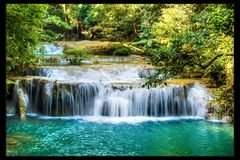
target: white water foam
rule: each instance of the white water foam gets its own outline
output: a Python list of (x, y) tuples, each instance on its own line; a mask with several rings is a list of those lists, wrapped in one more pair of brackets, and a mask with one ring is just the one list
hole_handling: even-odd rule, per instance
[(79, 120), (87, 122), (101, 123), (120, 124), (124, 123), (131, 124), (136, 124), (146, 122), (153, 122), (166, 121), (170, 121), (187, 120), (203, 120), (204, 118), (196, 116), (178, 116), (160, 117), (146, 117), (142, 116), (128, 117), (115, 117), (97, 116), (73, 116), (59, 117), (43, 116), (39, 116), (40, 119), (47, 119), (45, 120), (52, 119), (71, 120)]
[(142, 69), (140, 69), (144, 66), (138, 65), (137, 66), (131, 65), (98, 65), (97, 67), (95, 66), (82, 67), (80, 66), (49, 66), (46, 68), (39, 68), (40, 72), (36, 75), (29, 75), (31, 76), (35, 76), (46, 77), (46, 78), (60, 81), (65, 82), (97, 82), (120, 83), (135, 83), (144, 80), (138, 76), (141, 73)]
[(8, 113), (5, 115), (8, 117), (14, 116), (16, 114)]
[(209, 119), (211, 120), (207, 120), (207, 121), (215, 123), (224, 123), (226, 122), (216, 119)]
[(130, 117), (107, 117), (97, 116), (91, 117), (92, 116), (88, 117), (84, 117), (82, 118), (83, 120), (88, 122), (103, 123), (119, 124), (123, 123), (132, 124), (136, 124), (146, 122), (152, 121), (150, 122), (166, 121), (170, 121), (185, 120), (189, 119), (193, 120), (197, 120), (204, 119), (204, 118), (196, 116), (183, 116), (175, 117), (177, 116), (167, 117), (146, 117), (142, 116)]
[(30, 112), (25, 115), (29, 116), (34, 117), (41, 115), (36, 113)]

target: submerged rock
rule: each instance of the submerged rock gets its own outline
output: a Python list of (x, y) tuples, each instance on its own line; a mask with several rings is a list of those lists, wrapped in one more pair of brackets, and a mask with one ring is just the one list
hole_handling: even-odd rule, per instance
[(20, 144), (18, 143), (17, 143), (16, 139), (9, 137), (11, 138), (7, 138), (7, 145), (13, 145), (18, 146)]
[(16, 147), (18, 147), (22, 144), (26, 142), (32, 141), (33, 139), (34, 138), (30, 136), (25, 134), (19, 133), (15, 133), (7, 135), (6, 140), (6, 152), (7, 156), (13, 155), (15, 154), (14, 152)]

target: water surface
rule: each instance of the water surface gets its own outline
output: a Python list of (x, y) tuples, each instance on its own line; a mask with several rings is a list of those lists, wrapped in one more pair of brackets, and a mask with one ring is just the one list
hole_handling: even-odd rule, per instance
[(10, 137), (17, 133), (32, 138), (16, 146), (7, 145), (7, 155), (30, 156), (81, 156), (85, 155), (92, 156), (125, 156), (133, 155), (138, 156), (148, 156), (152, 155), (157, 156), (233, 156), (233, 126), (228, 124), (219, 123), (215, 123), (200, 119), (165, 119), (146, 118), (141, 121), (141, 117), (127, 119), (122, 121), (121, 118), (115, 118), (115, 120), (102, 117), (98, 117), (101, 119), (94, 119), (97, 117), (61, 118), (33, 117), (28, 117), (27, 120), (20, 121), (12, 117), (7, 117), (7, 136)]

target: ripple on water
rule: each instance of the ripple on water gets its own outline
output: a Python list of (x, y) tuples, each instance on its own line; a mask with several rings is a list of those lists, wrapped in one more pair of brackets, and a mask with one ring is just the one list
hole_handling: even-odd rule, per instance
[(7, 118), (7, 136), (17, 132), (35, 137), (36, 141), (27, 141), (14, 148), (6, 147), (11, 155), (53, 155), (57, 156), (72, 155), (134, 155), (158, 155), (162, 156), (171, 155), (221, 155), (233, 155), (233, 126), (222, 123), (214, 123), (199, 119), (199, 120), (184, 119), (164, 121), (145, 121), (141, 123), (133, 124), (135, 123), (97, 123), (93, 121), (87, 121), (83, 119), (74, 119), (70, 120), (56, 119), (41, 119), (34, 117), (22, 122), (16, 121), (12, 118)]

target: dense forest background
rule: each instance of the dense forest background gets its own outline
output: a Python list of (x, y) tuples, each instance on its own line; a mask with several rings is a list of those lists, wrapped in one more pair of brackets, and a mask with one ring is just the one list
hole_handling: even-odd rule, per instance
[(131, 45), (139, 49), (144, 54), (150, 57), (152, 63), (156, 68), (156, 74), (148, 78), (147, 84), (152, 86), (157, 85), (169, 78), (177, 78), (190, 73), (198, 73), (199, 77), (208, 77), (212, 79), (217, 88), (215, 99), (210, 105), (217, 105), (217, 112), (219, 116), (229, 115), (233, 118), (234, 109), (233, 82), (234, 78), (233, 67), (234, 55), (233, 51), (234, 35), (234, 6), (230, 4), (125, 4), (23, 4), (8, 4), (6, 7), (6, 66), (7, 84), (15, 83), (8, 79), (12, 76), (25, 75), (28, 67), (39, 64), (33, 52), (40, 43), (45, 42), (73, 40), (73, 41), (88, 40), (131, 42)]

